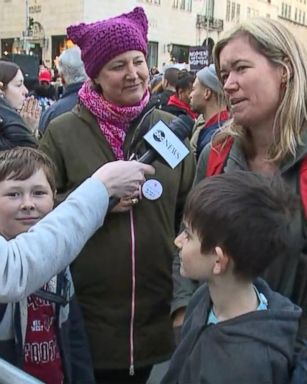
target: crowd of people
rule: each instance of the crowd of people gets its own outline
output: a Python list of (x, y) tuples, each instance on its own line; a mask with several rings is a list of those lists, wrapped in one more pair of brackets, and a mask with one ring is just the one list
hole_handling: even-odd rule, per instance
[[(214, 62), (196, 73), (170, 65), (160, 74), (157, 68), (148, 69), (146, 61), (148, 50), (148, 21), (143, 8), (137, 7), (130, 12), (89, 24), (84, 23), (68, 26), (66, 35), (76, 45), (61, 54), (57, 65), (64, 91), (59, 99), (48, 68), (41, 68), (36, 86), (27, 90), (20, 66), (0, 59), (0, 231), (2, 279), (0, 285), (0, 357), (49, 384), (147, 383), (154, 365), (169, 360), (169, 366), (162, 380), (162, 384), (241, 383), (305, 384), (307, 379), (307, 57), (304, 47), (283, 25), (270, 19), (256, 18), (235, 26), (216, 43), (213, 52)], [(148, 166), (138, 161), (149, 147), (143, 138), (160, 120), (170, 125), (175, 117), (189, 125), (189, 135), (184, 141), (190, 152), (173, 170), (159, 157)], [(118, 200), (109, 209), (110, 198)]]

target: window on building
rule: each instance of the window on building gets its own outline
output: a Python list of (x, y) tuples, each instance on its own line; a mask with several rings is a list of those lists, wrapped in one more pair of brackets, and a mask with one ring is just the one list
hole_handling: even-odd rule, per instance
[(173, 44), (172, 50), (171, 53), (172, 58), (174, 58), (176, 62), (181, 63), (188, 63), (189, 57), (189, 46)]
[(235, 19), (235, 12), (236, 6), (235, 2), (232, 2), (231, 15), (231, 21), (234, 21)]
[(281, 8), (281, 16), (284, 16), (284, 3), (282, 3)]
[(291, 19), (291, 5), (289, 5), (288, 10), (288, 16), (287, 14), (288, 19)]
[(300, 24), (302, 20), (301, 19), (302, 15), (302, 11), (300, 9), (299, 12), (299, 16), (298, 20)]
[(214, 0), (207, 0), (206, 16), (210, 18), (213, 18), (214, 16)]
[(282, 16), (287, 17), (288, 10), (288, 6), (289, 5), (285, 4), (284, 11), (284, 15)]
[(176, 8), (177, 10), (178, 6), (179, 0), (173, 0), (173, 8)]
[(231, 4), (230, 0), (227, 0), (226, 11), (226, 21), (230, 21), (230, 10)]
[(303, 15), (302, 23), (305, 24), (305, 12), (304, 10)]
[(236, 22), (239, 22), (240, 20), (240, 4), (237, 4), (236, 17)]
[(147, 63), (149, 68), (153, 67), (154, 66), (158, 67), (158, 42), (155, 42), (149, 41), (148, 46), (148, 50)]
[(161, 5), (161, 0), (154, 0), (154, 4), (157, 5)]
[(68, 48), (68, 42), (66, 35), (53, 35), (55, 36), (51, 36), (51, 44), (52, 50), (51, 48), (52, 58), (52, 62), (53, 62), (55, 58), (61, 54), (64, 50)]
[(14, 38), (8, 38), (6, 39), (1, 39), (1, 56), (4, 57), (6, 56), (13, 51)]
[(188, 12), (192, 12), (192, 0), (187, 0), (187, 10)]
[(294, 20), (297, 21), (297, 8), (295, 8), (295, 13)]
[(251, 16), (251, 8), (249, 7), (247, 7), (247, 18), (250, 18)]
[(185, 10), (185, 0), (181, 0), (180, 3), (180, 9)]

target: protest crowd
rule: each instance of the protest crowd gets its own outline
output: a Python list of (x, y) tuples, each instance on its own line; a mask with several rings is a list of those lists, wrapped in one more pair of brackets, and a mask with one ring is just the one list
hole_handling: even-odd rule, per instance
[(60, 54), (55, 72), (42, 63), (34, 83), (28, 82), (21, 65), (6, 58), (0, 59), (0, 343), (0, 358), (46, 384), (307, 384), (307, 54), (303, 45), (281, 22), (266, 18), (251, 18), (224, 32), (206, 54), (191, 49), (191, 58), (195, 61), (208, 60), (202, 68), (194, 70), (187, 64), (167, 63), (161, 68), (147, 66), (149, 19), (141, 6), (127, 12), (90, 23), (77, 23), (67, 26), (67, 36), (74, 45)]

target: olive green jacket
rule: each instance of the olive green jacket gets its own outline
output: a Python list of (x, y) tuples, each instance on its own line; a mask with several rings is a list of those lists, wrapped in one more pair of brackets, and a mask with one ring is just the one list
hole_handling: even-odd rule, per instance
[[(161, 161), (153, 162), (156, 172), (153, 178), (159, 180), (163, 187), (162, 197), (152, 202), (144, 197), (133, 209), (136, 249), (136, 292), (134, 328), (134, 358), (136, 367), (146, 366), (168, 358), (173, 350), (172, 329), (169, 316), (172, 293), (172, 262), (174, 251), (175, 221), (180, 213), (193, 181), (195, 167), (192, 153), (174, 170)], [(132, 273), (130, 221), (127, 213), (109, 213), (105, 220), (103, 228), (99, 229), (89, 241), (71, 268), (78, 299), (82, 308), (94, 361), (95, 369), (128, 369), (130, 362), (130, 334)], [(56, 118), (50, 124), (39, 146), (55, 161), (57, 169), (57, 187), (59, 193), (66, 193), (77, 186), (99, 167), (105, 163), (116, 160), (110, 146), (103, 135), (93, 115), (82, 106), (78, 105), (72, 111)], [(124, 151), (127, 159), (132, 153), (143, 154), (146, 149), (143, 138), (144, 133), (160, 119), (169, 122), (175, 117), (159, 110), (151, 109), (137, 124), (133, 124), (128, 131), (124, 144)]]

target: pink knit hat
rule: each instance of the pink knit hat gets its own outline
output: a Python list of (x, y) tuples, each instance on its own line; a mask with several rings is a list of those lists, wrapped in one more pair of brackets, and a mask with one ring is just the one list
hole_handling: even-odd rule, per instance
[(87, 24), (83, 23), (76, 25), (69, 26), (67, 29), (68, 38), (80, 47), (82, 58), (87, 73), (90, 78), (94, 79), (105, 64), (118, 55), (131, 50), (135, 50), (143, 52), (146, 57), (147, 53), (147, 44), (148, 20), (142, 7), (136, 7), (132, 12), (120, 15), (116, 17)]

